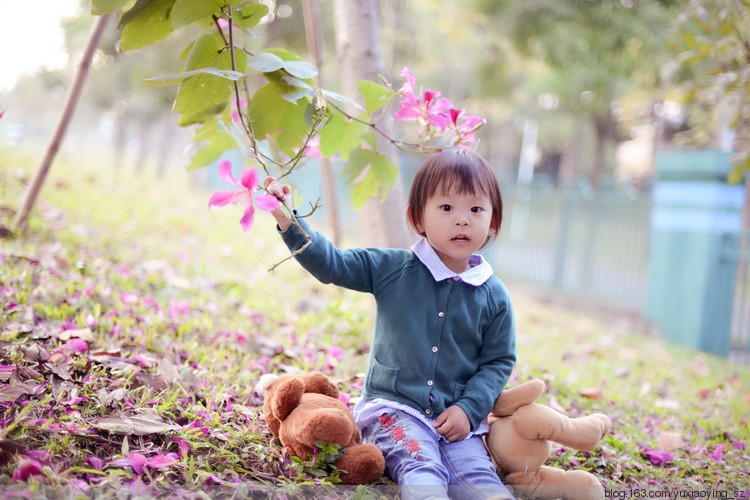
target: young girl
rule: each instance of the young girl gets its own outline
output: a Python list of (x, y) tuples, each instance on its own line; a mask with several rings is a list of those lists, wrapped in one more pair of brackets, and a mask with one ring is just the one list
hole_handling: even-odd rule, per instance
[[(411, 250), (373, 248), (340, 250), (300, 219), (300, 223), (312, 238), (312, 244), (295, 258), (319, 281), (374, 294), (377, 304), (376, 323), (362, 396), (354, 411), (363, 442), (376, 444), (384, 453), (388, 475), (401, 486), (403, 498), (512, 498), (500, 480), (487, 453), (481, 436), (488, 430), (486, 418), (508, 380), (516, 360), (514, 320), (509, 294), (482, 256), (474, 254), (496, 236), (502, 222), (502, 202), (499, 186), (487, 162), (479, 155), (463, 150), (448, 150), (432, 156), (419, 169), (411, 189), (406, 216), (411, 227), (423, 237)], [(285, 243), (293, 252), (305, 244), (305, 238), (280, 208), (272, 212)], [(288, 204), (289, 187), (270, 177), (265, 180), (267, 190)]]

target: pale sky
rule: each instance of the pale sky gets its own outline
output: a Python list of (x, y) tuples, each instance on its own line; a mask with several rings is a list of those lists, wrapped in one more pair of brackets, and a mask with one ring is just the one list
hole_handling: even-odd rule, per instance
[(64, 49), (63, 34), (60, 24), (63, 18), (73, 16), (82, 8), (78, 0), (0, 0), (0, 91), (7, 91), (14, 88), (17, 77), (23, 74), (32, 72), (41, 67), (52, 69), (63, 67), (67, 60), (67, 55)]

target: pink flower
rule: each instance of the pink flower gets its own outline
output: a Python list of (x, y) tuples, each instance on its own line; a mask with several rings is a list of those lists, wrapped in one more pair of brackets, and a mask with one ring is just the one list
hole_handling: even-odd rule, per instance
[(177, 454), (173, 453), (168, 453), (166, 454), (161, 454), (156, 456), (145, 464), (146, 467), (155, 468), (159, 468), (168, 467), (178, 462)]
[(350, 402), (350, 399), (348, 395), (342, 392), (340, 392), (338, 398), (341, 402), (348, 406), (349, 406)]
[(391, 119), (405, 121), (418, 120), (432, 127), (439, 129), (442, 134), (448, 129), (457, 135), (459, 146), (466, 147), (464, 143), (472, 143), (477, 141), (472, 133), (487, 121), (483, 118), (471, 115), (464, 115), (464, 110), (455, 108), (453, 104), (447, 99), (440, 97), (440, 92), (427, 90), (423, 92), (421, 100), (415, 93), (415, 82), (414, 75), (408, 68), (404, 68), (400, 76), (407, 80), (398, 92), (402, 96), (401, 107)]
[(658, 450), (654, 450), (646, 448), (643, 453), (654, 465), (662, 465), (676, 458), (670, 453)]
[(337, 360), (341, 360), (343, 358), (344, 354), (344, 350), (339, 346), (333, 346), (328, 349), (328, 355), (333, 358)]
[(10, 480), (16, 481), (20, 481), (24, 480), (33, 475), (41, 474), (42, 470), (42, 465), (37, 461), (33, 459), (28, 459), (22, 457), (19, 462), (18, 467)]
[(253, 223), (255, 210), (253, 202), (257, 203), (259, 208), (269, 212), (277, 208), (281, 205), (280, 201), (273, 195), (252, 195), (258, 186), (258, 172), (252, 167), (245, 170), (241, 176), (240, 182), (237, 181), (232, 172), (232, 163), (228, 160), (221, 160), (219, 167), (218, 176), (220, 180), (234, 185), (240, 188), (239, 190), (224, 190), (216, 192), (209, 200), (209, 207), (214, 206), (222, 207), (230, 203), (235, 204), (247, 199), (247, 206), (240, 221), (243, 232), (247, 232), (251, 228)]
[(704, 454), (711, 459), (716, 462), (724, 462), (723, 455), (723, 451), (726, 446), (722, 444), (718, 445), (712, 453), (708, 453), (708, 451), (704, 450)]
[(132, 467), (134, 471), (138, 474), (143, 474), (143, 467), (147, 464), (148, 460), (144, 455), (136, 453), (130, 453), (127, 458), (120, 459), (109, 463), (109, 465), (113, 465), (123, 467), (128, 466)]
[(88, 350), (88, 345), (86, 341), (76, 338), (74, 338), (67, 341), (62, 347), (64, 349), (77, 352), (82, 353)]
[(464, 115), (464, 110), (451, 109), (449, 111), (450, 121), (447, 127), (455, 132), (460, 137), (459, 144), (477, 142), (473, 132), (481, 126), (486, 123), (486, 119), (478, 116), (470, 115)]
[(93, 466), (95, 470), (101, 471), (103, 468), (104, 464), (103, 460), (100, 459), (92, 456), (93, 457), (87, 457), (86, 461), (88, 461)]

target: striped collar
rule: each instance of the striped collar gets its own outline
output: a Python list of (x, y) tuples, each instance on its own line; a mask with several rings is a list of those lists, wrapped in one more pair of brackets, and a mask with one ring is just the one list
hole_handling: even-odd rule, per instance
[(446, 266), (426, 239), (425, 237), (413, 245), (411, 249), (419, 259), (428, 269), (436, 281), (451, 279), (463, 281), (473, 286), (477, 287), (483, 284), (492, 276), (493, 272), (489, 263), (480, 254), (473, 254), (469, 261), (470, 269), (459, 274), (455, 273)]

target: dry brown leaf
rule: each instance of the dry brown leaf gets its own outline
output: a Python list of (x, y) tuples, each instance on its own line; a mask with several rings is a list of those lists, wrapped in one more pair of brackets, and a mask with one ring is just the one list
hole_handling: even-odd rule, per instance
[(91, 425), (98, 429), (107, 431), (114, 434), (119, 434), (143, 436), (154, 434), (163, 434), (170, 430), (175, 430), (179, 427), (167, 422), (157, 415), (149, 414), (144, 414), (140, 415), (115, 417), (108, 417), (96, 420)]
[(86, 328), (82, 329), (74, 329), (66, 330), (62, 332), (58, 335), (59, 339), (64, 341), (73, 338), (77, 338), (84, 341), (89, 342), (94, 342), (94, 337), (90, 328)]
[(170, 385), (179, 378), (179, 373), (175, 365), (169, 360), (163, 357), (159, 362), (157, 368), (157, 374), (162, 377), (165, 382)]
[(682, 448), (686, 443), (682, 435), (678, 433), (676, 433), (665, 431), (661, 431), (658, 438), (658, 448), (665, 451), (670, 451)]
[(602, 398), (602, 393), (600, 388), (585, 388), (580, 391), (580, 395), (591, 399), (597, 399), (597, 400)]

